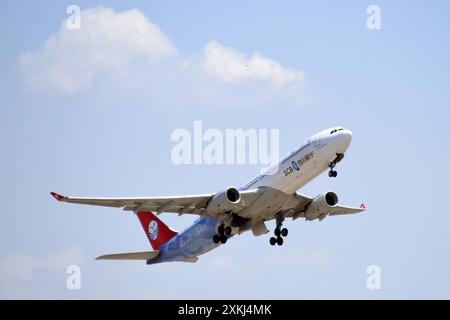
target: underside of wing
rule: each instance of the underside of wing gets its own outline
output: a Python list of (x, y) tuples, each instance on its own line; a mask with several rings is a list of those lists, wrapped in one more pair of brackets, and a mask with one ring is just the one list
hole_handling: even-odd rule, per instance
[(360, 213), (361, 212), (366, 211), (364, 203), (363, 205), (362, 203), (361, 207), (355, 207), (341, 206), (339, 205), (333, 208), (329, 213), (330, 216), (337, 215), (343, 215)]
[[(164, 197), (147, 197), (125, 198), (98, 198), (76, 197), (69, 197), (58, 194), (51, 191), (51, 195), (57, 200), (62, 202), (100, 206), (123, 208), (123, 210), (130, 211), (150, 211), (158, 214), (163, 212), (172, 213), (176, 213), (180, 215), (184, 214), (207, 215), (207, 208), (214, 194), (193, 195)], [(240, 209), (249, 207), (261, 193), (256, 190), (247, 190), (240, 192), (240, 199), (239, 203), (232, 206)]]
[[(283, 209), (285, 212), (285, 216), (295, 219), (301, 217), (305, 217), (305, 214), (315, 199), (299, 194), (295, 194), (289, 201), (287, 205)], [(366, 211), (366, 207), (364, 203), (359, 207), (344, 206), (337, 204), (333, 206), (326, 206), (319, 209), (323, 211), (323, 214), (317, 216), (320, 220), (324, 217), (328, 215), (330, 216), (339, 215), (355, 214), (361, 212)]]
[(68, 197), (52, 192), (51, 194), (56, 200), (69, 203), (92, 205), (122, 208), (125, 210), (133, 211), (137, 209), (145, 211), (145, 210), (152, 211), (157, 213), (166, 212), (182, 214), (192, 214), (203, 215), (207, 205), (212, 196), (211, 194), (199, 195), (178, 196), (174, 197), (148, 197), (126, 198), (92, 198), (72, 197)]
[(308, 207), (311, 203), (313, 199), (296, 193), (296, 194), (292, 196), (284, 206), (283, 209), (286, 218), (293, 218), (294, 220), (300, 217), (304, 217), (304, 213)]

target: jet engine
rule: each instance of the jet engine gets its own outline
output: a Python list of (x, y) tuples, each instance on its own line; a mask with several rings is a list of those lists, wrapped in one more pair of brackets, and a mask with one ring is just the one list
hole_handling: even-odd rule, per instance
[(216, 215), (221, 214), (227, 212), (231, 212), (235, 209), (237, 209), (241, 198), (238, 190), (234, 187), (230, 187), (225, 190), (217, 193), (216, 193), (211, 200), (206, 208), (207, 212), (212, 215)]
[(321, 194), (312, 200), (312, 201), (305, 212), (305, 220), (313, 220), (319, 218), (320, 221), (325, 218), (332, 210), (338, 203), (338, 196), (333, 192), (329, 191)]

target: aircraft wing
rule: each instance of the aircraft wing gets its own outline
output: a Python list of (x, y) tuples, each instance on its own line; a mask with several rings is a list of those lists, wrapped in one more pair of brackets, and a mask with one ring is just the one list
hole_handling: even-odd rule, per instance
[(195, 214), (202, 215), (208, 202), (213, 195), (211, 194), (168, 197), (147, 197), (125, 198), (99, 198), (77, 197), (69, 197), (58, 194), (52, 191), (51, 194), (55, 199), (59, 201), (71, 203), (91, 205), (113, 207), (121, 208), (132, 211), (138, 208), (140, 210), (147, 210), (159, 213), (166, 212), (184, 214)]
[[(63, 202), (101, 206), (123, 208), (123, 210), (132, 211), (136, 210), (156, 212), (158, 214), (164, 212), (170, 213), (187, 214), (206, 215), (206, 208), (209, 202), (215, 194), (192, 195), (168, 197), (148, 197), (126, 198), (96, 198), (74, 197), (69, 197), (58, 194), (52, 191), (51, 194), (56, 200)], [(241, 201), (243, 207), (249, 206), (258, 194), (257, 190), (247, 190), (241, 193)]]
[(333, 208), (333, 210), (328, 214), (332, 216), (335, 215), (340, 215), (355, 214), (361, 212), (366, 211), (365, 205), (361, 203), (361, 207), (357, 207), (341, 206), (339, 205)]
[[(285, 209), (286, 213), (286, 217), (291, 217), (295, 219), (299, 217), (304, 217), (304, 213), (312, 201), (314, 199), (297, 193), (292, 201), (290, 199), (289, 207)], [(332, 208), (331, 207), (328, 216), (353, 214), (361, 212), (366, 211), (366, 207), (364, 203), (359, 207), (343, 206), (339, 204)]]

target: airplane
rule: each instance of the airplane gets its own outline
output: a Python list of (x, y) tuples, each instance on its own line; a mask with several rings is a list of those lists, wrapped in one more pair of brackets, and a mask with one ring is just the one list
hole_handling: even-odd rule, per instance
[[(322, 220), (329, 216), (353, 214), (365, 211), (366, 207), (364, 203), (359, 207), (340, 206), (337, 194), (331, 191), (324, 192), (313, 198), (302, 195), (296, 192), (327, 169), (329, 177), (337, 177), (336, 165), (343, 159), (352, 139), (352, 132), (342, 127), (334, 127), (315, 134), (287, 156), (279, 163), (269, 168), (241, 188), (230, 187), (215, 193), (210, 194), (164, 197), (108, 198), (89, 198), (67, 197), (51, 191), (51, 195), (58, 201), (72, 203), (121, 208), (126, 211), (131, 211), (136, 214), (154, 251), (123, 253), (103, 255), (96, 259), (103, 260), (145, 260), (148, 265), (165, 262), (197, 262), (199, 256), (219, 247), (235, 236), (251, 230), (254, 236), (260, 236), (269, 233), (265, 222), (275, 220), (274, 234), (269, 241), (270, 245), (283, 245), (284, 239), (288, 234), (288, 229), (283, 226), (284, 219), (292, 219), (303, 218), (307, 221)], [(157, 218), (160, 213), (190, 214), (199, 216), (192, 225), (179, 234)]]

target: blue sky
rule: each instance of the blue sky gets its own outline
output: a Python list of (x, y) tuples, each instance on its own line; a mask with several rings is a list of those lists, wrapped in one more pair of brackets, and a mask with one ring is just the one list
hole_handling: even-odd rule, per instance
[[(302, 2), (236, 1), (224, 3), (168, 1), (164, 3), (136, 1), (21, 2), (1, 1), (0, 99), (1, 195), (0, 298), (270, 298), (301, 299), (316, 298), (450, 298), (450, 207), (448, 203), (449, 159), (448, 127), (450, 95), (448, 2), (390, 1)], [(247, 233), (206, 255), (195, 264), (174, 263), (149, 267), (140, 262), (99, 262), (92, 259), (105, 253), (149, 250), (149, 245), (135, 216), (116, 209), (58, 204), (49, 195), (50, 190), (70, 195), (102, 196), (175, 195), (214, 192), (231, 185), (242, 186), (259, 173), (258, 165), (175, 165), (171, 160), (171, 133), (178, 128), (192, 129), (195, 120), (201, 120), (205, 128), (280, 129), (280, 154), (288, 153), (314, 133), (338, 124), (353, 130), (353, 141), (344, 161), (338, 166), (338, 179), (321, 176), (299, 192), (314, 196), (326, 190), (335, 190), (343, 204), (358, 205), (364, 200), (369, 212), (353, 216), (328, 218), (321, 222), (287, 221), (290, 232), (283, 247), (269, 247), (268, 235), (257, 238)], [(83, 10), (80, 33), (69, 33), (62, 25), (68, 5), (76, 4)], [(67, 290), (65, 266), (77, 263), (81, 268), (81, 290)], [(366, 267), (377, 264), (382, 271), (381, 290), (366, 289)], [(373, 3), (381, 8), (381, 30), (368, 30), (366, 8)], [(194, 217), (165, 214), (160, 217), (173, 228), (181, 230), (191, 223)], [(223, 63), (232, 66), (243, 59), (253, 65), (244, 73), (214, 68)], [(140, 39), (130, 35), (134, 27), (146, 31)], [(99, 18), (87, 25), (82, 18)]]

